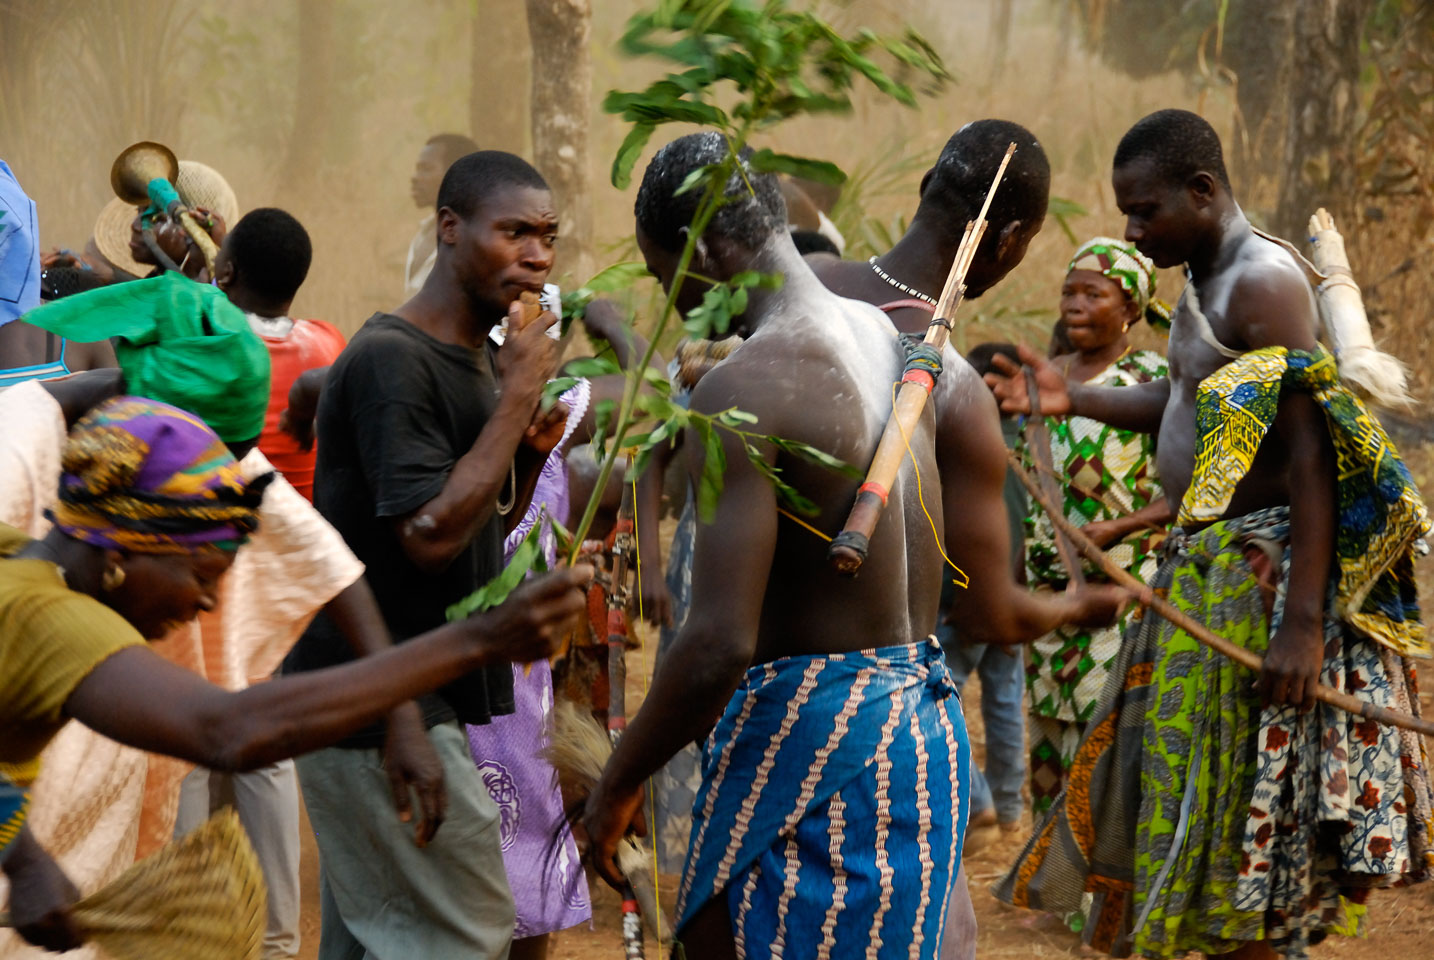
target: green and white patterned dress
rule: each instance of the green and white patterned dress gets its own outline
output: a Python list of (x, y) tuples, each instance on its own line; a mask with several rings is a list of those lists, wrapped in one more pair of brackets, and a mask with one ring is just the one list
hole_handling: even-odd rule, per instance
[[(1077, 746), (1120, 645), (1124, 622), (1105, 628), (1062, 627), (1031, 645), (1027, 676), (1031, 715), (1030, 771), (1033, 811), (1038, 817), (1046, 812), (1062, 788)], [(1154, 436), (1117, 429), (1087, 417), (1047, 418), (1053, 467), (1062, 481), (1065, 517), (1076, 526), (1119, 518), (1148, 506), (1163, 495), (1155, 469)], [(1040, 507), (1034, 507), (1026, 522), (1026, 560), (1029, 585), (1064, 589), (1068, 577), (1057, 556), (1052, 525)], [(1166, 376), (1166, 358), (1153, 351), (1132, 351), (1087, 382), (1094, 386), (1132, 386)], [(1107, 554), (1130, 573), (1146, 581), (1158, 567), (1158, 548), (1165, 532), (1140, 531), (1106, 548)]]

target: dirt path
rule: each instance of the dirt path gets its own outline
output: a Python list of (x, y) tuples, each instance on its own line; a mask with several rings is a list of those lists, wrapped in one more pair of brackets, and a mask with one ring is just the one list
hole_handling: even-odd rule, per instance
[[(1032, 913), (1003, 906), (990, 895), (987, 888), (1001, 876), (1024, 841), (1015, 844), (995, 842), (965, 859), (979, 928), (977, 956), (982, 960), (1014, 960), (1018, 958), (1050, 958), (1079, 955), (1075, 934), (1036, 922)], [(1434, 956), (1434, 886), (1433, 882), (1412, 887), (1374, 892), (1368, 910), (1368, 936), (1361, 939), (1334, 938), (1311, 952), (1315, 960), (1422, 960)], [(618, 960), (622, 955), (618, 898), (599, 881), (593, 881), (594, 921), (592, 928), (576, 928), (554, 936), (550, 960)], [(306, 960), (316, 957), (318, 941), (317, 855), (305, 820), (303, 859), (303, 943), (300, 956)], [(974, 679), (968, 688), (965, 710), (978, 763), (984, 756), (984, 736), (979, 708), (979, 681)], [(1427, 447), (1409, 457), (1411, 467), (1423, 490), (1434, 490), (1434, 448)], [(645, 681), (640, 652), (630, 657), (629, 710), (635, 712), (642, 699)], [(1427, 602), (1434, 590), (1434, 556), (1420, 563), (1421, 591)], [(1427, 682), (1421, 698), (1425, 715), (1434, 715), (1434, 683)], [(675, 878), (668, 877), (662, 885), (662, 902), (669, 905), (675, 900)], [(647, 956), (656, 959), (659, 951), (649, 942)]]
[[(978, 957), (982, 960), (1076, 956), (1076, 936), (1051, 925), (1031, 924), (1035, 914), (1002, 906), (986, 889), (1001, 876), (1019, 845), (996, 842), (965, 859), (979, 926)], [(1370, 936), (1360, 941), (1336, 938), (1314, 951), (1315, 960), (1414, 960), (1434, 956), (1434, 882), (1407, 889), (1375, 892), (1369, 908)], [(622, 955), (618, 897), (598, 880), (592, 886), (595, 919), (592, 929), (578, 928), (556, 935), (551, 947), (550, 960), (618, 960)], [(311, 960), (317, 956), (319, 917), (317, 893), (317, 854), (305, 819), (302, 871), (303, 914), (301, 959)], [(978, 757), (983, 756), (978, 680), (969, 690), (966, 711)], [(668, 877), (662, 885), (662, 902), (669, 905), (675, 901), (676, 878)], [(1426, 713), (1434, 712), (1434, 700), (1427, 691), (1423, 699)], [(633, 697), (640, 697), (639, 678), (633, 677)], [(648, 958), (659, 956), (654, 946), (648, 944)]]

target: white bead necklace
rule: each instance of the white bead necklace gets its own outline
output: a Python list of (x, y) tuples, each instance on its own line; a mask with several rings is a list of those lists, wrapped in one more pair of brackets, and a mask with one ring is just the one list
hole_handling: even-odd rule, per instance
[(877, 263), (878, 257), (874, 255), (868, 261), (870, 267), (883, 281), (900, 291), (933, 306), (937, 305), (936, 299), (897, 280), (883, 270)]

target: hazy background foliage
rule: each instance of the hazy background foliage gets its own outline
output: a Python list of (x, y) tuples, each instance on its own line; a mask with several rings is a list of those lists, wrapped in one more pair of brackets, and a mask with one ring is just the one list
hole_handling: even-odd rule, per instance
[[(43, 245), (79, 248), (110, 193), (106, 173), (115, 154), (134, 139), (155, 138), (224, 172), (245, 209), (276, 203), (299, 215), (315, 238), (315, 263), (295, 312), (328, 319), (350, 333), (372, 312), (400, 302), (405, 250), (421, 214), (407, 196), (414, 156), (428, 135), (447, 130), (472, 133), (481, 145), (532, 155), (527, 125), (529, 36), (521, 0), (413, 0), (401, 5), (362, 0), (0, 0), (0, 150), (39, 205)], [(1073, 237), (1121, 232), (1107, 176), (1114, 145), (1130, 123), (1157, 107), (1177, 106), (1202, 111), (1225, 137), (1238, 190), (1257, 222), (1274, 222), (1282, 174), (1293, 168), (1354, 184), (1339, 195), (1357, 271), (1368, 292), (1377, 336), (1416, 368), (1416, 388), (1426, 397), (1431, 385), (1427, 323), (1434, 301), (1434, 170), (1429, 157), (1434, 125), (1434, 20), (1419, 0), (1338, 0), (1361, 16), (1355, 135), (1329, 155), (1275, 163), (1258, 138), (1278, 126), (1288, 92), (1251, 103), (1258, 70), (1271, 56), (1246, 49), (1271, 30), (1251, 17), (1300, 12), (1301, 0), (827, 0), (815, 7), (844, 32), (868, 25), (889, 33), (909, 23), (942, 54), (956, 82), (912, 111), (858, 89), (852, 114), (794, 120), (760, 146), (836, 161), (852, 178), (834, 214), (856, 256), (882, 250), (900, 231), (915, 205), (919, 179), (956, 127), (985, 115), (1011, 118), (1035, 130), (1050, 154), (1062, 218), (1050, 218), (1023, 265), (996, 292), (970, 304), (964, 340), (1020, 337), (1044, 343)], [(595, 263), (632, 255), (632, 194), (608, 186), (606, 172), (625, 129), (597, 108), (607, 90), (645, 85), (660, 65), (620, 57), (614, 45), (637, 2), (604, 0), (593, 9), (590, 152)], [(1172, 300), (1183, 281), (1167, 270), (1160, 292)]]

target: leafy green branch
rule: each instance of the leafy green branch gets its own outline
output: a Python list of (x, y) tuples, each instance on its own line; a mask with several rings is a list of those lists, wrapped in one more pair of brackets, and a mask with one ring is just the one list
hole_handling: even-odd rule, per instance
[[(808, 514), (814, 507), (782, 481), (756, 445), (758, 439), (800, 456), (838, 461), (808, 446), (740, 430), (741, 411), (728, 411), (710, 418), (684, 411), (670, 400), (670, 384), (659, 388), (647, 367), (672, 317), (682, 285), (688, 278), (697, 243), (721, 207), (750, 188), (750, 173), (784, 173), (827, 183), (841, 183), (845, 176), (834, 163), (758, 149), (741, 159), (752, 135), (794, 116), (851, 111), (850, 91), (860, 78), (903, 105), (914, 106), (918, 92), (907, 79), (921, 82), (923, 92), (935, 89), (951, 78), (934, 49), (912, 30), (895, 39), (864, 30), (845, 38), (812, 12), (791, 10), (785, 0), (661, 0), (655, 10), (633, 16), (619, 44), (627, 55), (661, 57), (678, 68), (641, 91), (610, 91), (602, 107), (632, 124), (614, 159), (610, 179), (621, 190), (630, 185), (636, 162), (658, 127), (672, 123), (694, 124), (717, 130), (728, 148), (722, 160), (692, 172), (677, 192), (701, 191), (672, 282), (642, 361), (629, 371), (621, 402), (594, 410), (598, 427), (603, 453), (595, 491), (604, 490), (633, 424), (641, 394), (646, 412), (659, 399), (671, 408), (640, 446), (629, 469), (641, 472), (656, 446), (677, 433), (679, 422), (694, 429), (706, 452), (698, 505), (709, 518), (719, 493), (726, 459), (717, 429), (741, 432), (748, 457), (772, 481), (783, 501)], [(744, 310), (751, 287), (775, 282), (755, 274), (710, 287), (688, 333), (726, 332), (731, 318)], [(582, 543), (600, 504), (596, 494), (588, 501), (574, 534), (574, 544)], [(739, 95), (729, 111), (714, 102), (717, 93), (730, 87)], [(893, 63), (890, 73), (876, 62), (878, 56)], [(658, 389), (640, 393), (645, 383)]]

